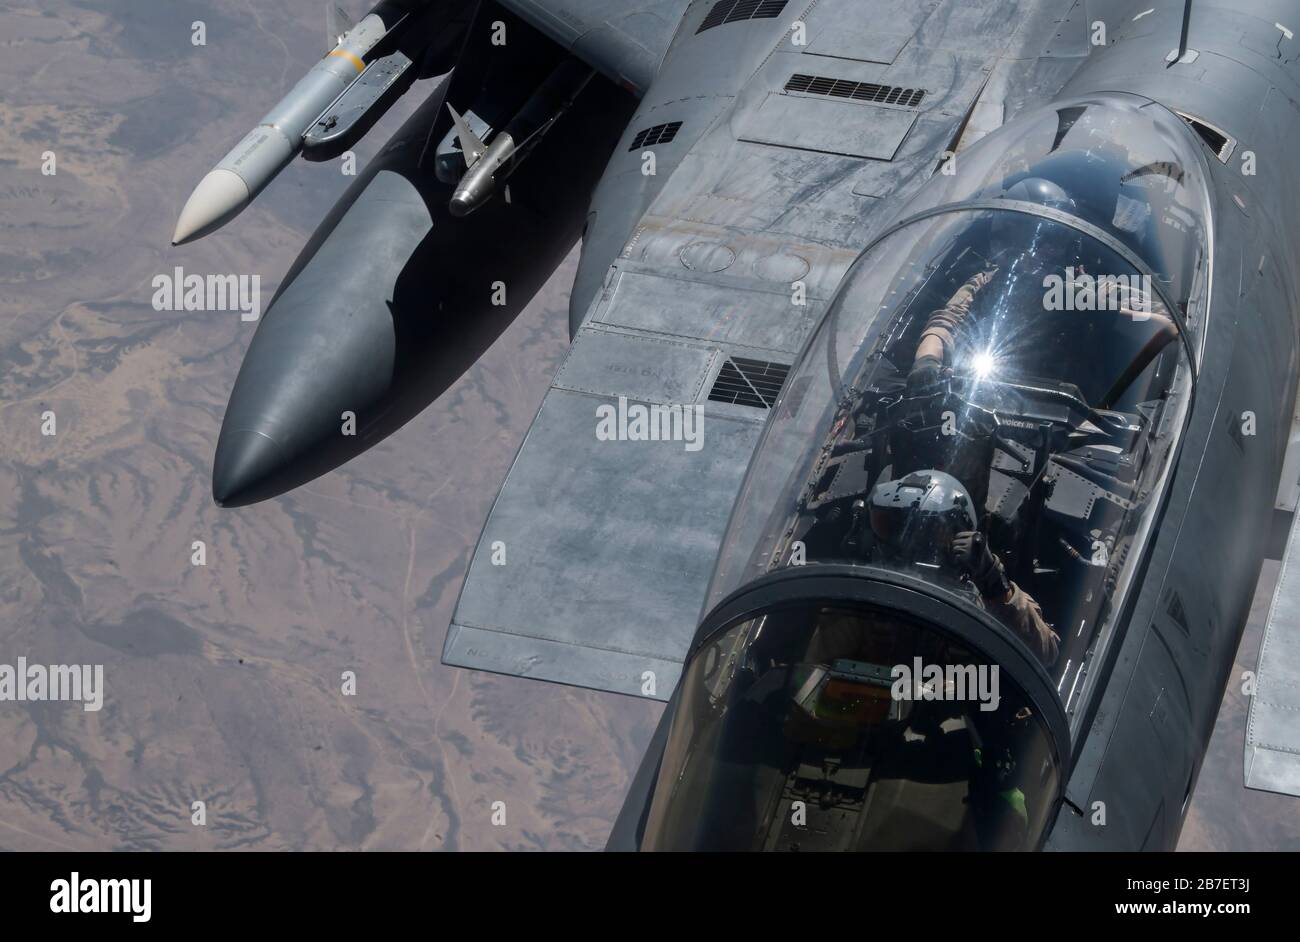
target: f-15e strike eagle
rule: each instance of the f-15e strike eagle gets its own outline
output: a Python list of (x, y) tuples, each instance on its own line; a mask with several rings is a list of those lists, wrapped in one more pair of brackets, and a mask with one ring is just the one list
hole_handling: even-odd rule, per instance
[[(1300, 2), (1271, 0), (388, 0), (340, 36), (337, 45), (202, 182), (182, 211), (176, 243), (225, 225), (293, 156), (329, 160), (349, 148), (417, 77), (448, 75), (336, 206), (289, 272), (253, 339), (230, 398), (212, 472), (215, 501), (236, 508), (288, 491), (373, 446), (440, 396), (499, 336), (581, 238), (570, 310), (571, 344), (487, 519), (445, 642), (445, 663), (664, 700), (669, 703), (609, 840), (611, 849), (1163, 849), (1175, 845), (1230, 673), (1276, 513), (1295, 510), (1300, 472), (1296, 416), (1300, 240)], [(1244, 762), (1247, 786), (1300, 795), (1300, 530), (1291, 532), (1256, 679)]]

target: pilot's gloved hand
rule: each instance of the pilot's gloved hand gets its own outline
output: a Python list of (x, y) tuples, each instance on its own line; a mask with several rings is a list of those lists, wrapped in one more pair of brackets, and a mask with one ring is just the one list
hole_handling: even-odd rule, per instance
[(941, 359), (930, 355), (924, 355), (916, 359), (909, 374), (906, 387), (908, 396), (912, 397), (935, 385), (940, 381), (943, 364)]
[(1002, 564), (995, 554), (989, 549), (985, 536), (977, 531), (966, 531), (956, 535), (951, 543), (950, 550), (957, 563), (970, 577), (972, 582), (983, 597), (1003, 601), (1011, 594), (1011, 587)]

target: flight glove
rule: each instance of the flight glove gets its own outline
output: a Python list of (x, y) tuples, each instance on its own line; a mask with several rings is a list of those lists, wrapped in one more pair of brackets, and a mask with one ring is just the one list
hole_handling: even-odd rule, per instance
[(912, 397), (937, 384), (941, 379), (942, 362), (939, 358), (929, 355), (919, 357), (915, 362), (907, 379), (907, 394)]
[(1012, 590), (1002, 563), (989, 548), (984, 534), (977, 531), (966, 531), (955, 535), (951, 545), (952, 555), (962, 570), (970, 576), (972, 582), (983, 597), (1000, 601), (1005, 600)]

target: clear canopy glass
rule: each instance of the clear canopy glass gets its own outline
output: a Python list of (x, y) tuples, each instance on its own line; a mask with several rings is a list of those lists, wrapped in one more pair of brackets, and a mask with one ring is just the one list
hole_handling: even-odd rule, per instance
[(804, 604), (741, 620), (717, 633), (693, 659), (680, 684), (678, 705), (642, 843), (646, 850), (826, 850), (1033, 850), (1039, 845), (1055, 804), (1061, 769), (1049, 733), (1025, 694), (1007, 675), (960, 641), (911, 619), (840, 605)]
[(901, 219), (935, 207), (987, 200), (1022, 200), (1034, 191), (1033, 183), (1041, 180), (1060, 190), (1064, 205), (1047, 204), (1107, 233), (1141, 258), (1155, 273), (1194, 331), (1200, 326), (1209, 254), (1211, 200), (1203, 145), (1183, 119), (1157, 103), (1130, 94), (1108, 93), (1053, 105), (1025, 114), (954, 157), (899, 215)]
[(1210, 205), (1199, 141), (1177, 116), (1141, 99), (1116, 94), (1030, 113), (958, 156), (955, 175), (938, 174), (900, 218), (922, 216), (892, 232), (856, 261), (783, 390), (739, 494), (706, 604), (706, 613), (731, 592), (776, 569), (834, 563), (910, 574), (946, 596), (991, 615), (1049, 671), (1067, 714), (1076, 712), (1096, 678), (1089, 678), (1147, 546), (1190, 402), (1196, 337), (1205, 316)]

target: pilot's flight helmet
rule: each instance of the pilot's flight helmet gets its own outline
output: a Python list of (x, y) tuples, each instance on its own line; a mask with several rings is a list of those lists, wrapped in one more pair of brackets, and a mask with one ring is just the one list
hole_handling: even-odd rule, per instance
[(1042, 177), (1026, 177), (1011, 185), (1003, 194), (1004, 198), (1036, 204), (1074, 215), (1077, 211), (1076, 201), (1059, 185)]
[(940, 565), (947, 557), (953, 537), (958, 533), (977, 529), (978, 521), (973, 501), (965, 487), (953, 476), (938, 470), (922, 470), (875, 486), (869, 497), (869, 511), (872, 530), (885, 556), (906, 563)]
[[(1035, 269), (1056, 270), (1078, 263), (1079, 241), (1076, 233), (1058, 223), (1039, 217), (1013, 211), (998, 211), (993, 217), (991, 237), (994, 249), (1004, 255), (1021, 256), (1021, 265), (1029, 264)], [(1077, 202), (1058, 184), (1043, 177), (1029, 176), (1016, 181), (998, 194), (1000, 198), (1033, 204), (1074, 216), (1078, 213)]]

